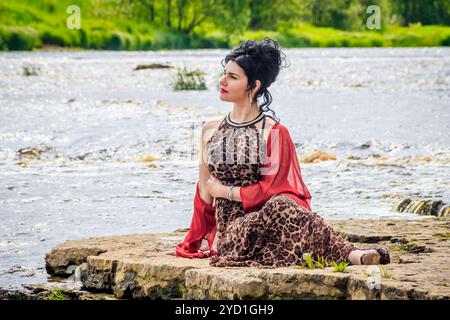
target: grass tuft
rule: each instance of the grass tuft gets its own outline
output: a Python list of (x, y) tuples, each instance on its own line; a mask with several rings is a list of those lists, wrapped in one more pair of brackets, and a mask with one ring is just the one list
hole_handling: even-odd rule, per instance
[(205, 73), (199, 69), (191, 70), (187, 70), (185, 66), (182, 69), (178, 68), (175, 82), (173, 87), (175, 91), (182, 90), (207, 90), (204, 77)]

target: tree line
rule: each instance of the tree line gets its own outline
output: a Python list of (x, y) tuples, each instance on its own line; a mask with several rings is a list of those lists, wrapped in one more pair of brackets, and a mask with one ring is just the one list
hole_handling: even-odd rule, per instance
[(231, 32), (246, 30), (274, 30), (296, 26), (302, 23), (308, 23), (315, 26), (357, 31), (364, 29), (368, 14), (366, 10), (369, 5), (379, 5), (383, 25), (394, 25), (407, 26), (414, 23), (419, 23), (423, 25), (450, 25), (450, 1), (446, 0), (114, 0), (116, 13), (144, 22), (146, 21), (160, 24), (170, 29), (179, 31), (186, 34), (190, 34), (200, 25)]

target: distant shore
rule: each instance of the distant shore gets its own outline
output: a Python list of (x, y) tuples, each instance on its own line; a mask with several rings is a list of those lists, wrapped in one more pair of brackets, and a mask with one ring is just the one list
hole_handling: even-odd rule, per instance
[(48, 45), (99, 50), (159, 50), (233, 48), (245, 40), (260, 40), (265, 37), (276, 39), (284, 48), (324, 47), (429, 47), (450, 46), (450, 6), (443, 1), (421, 2), (413, 6), (401, 5), (396, 0), (386, 0), (372, 6), (361, 0), (341, 0), (330, 3), (323, 1), (282, 1), (273, 6), (270, 1), (254, 2), (240, 1), (232, 5), (227, 1), (213, 1), (214, 7), (193, 1), (172, 2), (168, 1), (96, 1), (90, 0), (64, 1), (24, 0), (0, 2), (0, 50), (31, 50)]
[(282, 32), (269, 30), (247, 31), (238, 35), (229, 35), (218, 31), (213, 34), (187, 35), (170, 31), (159, 31), (149, 35), (134, 34), (121, 30), (93, 30), (87, 29), (69, 30), (64, 27), (55, 28), (40, 25), (20, 26), (12, 26), (0, 25), (0, 51), (29, 50), (41, 50), (48, 51), (73, 50), (87, 49), (96, 50), (160, 50), (185, 49), (230, 48), (248, 39), (259, 40), (267, 36), (277, 39), (283, 47), (288, 48), (317, 47), (321, 48), (332, 47), (429, 47), (450, 46), (450, 27), (444, 26), (426, 26), (392, 27), (376, 31), (347, 31), (330, 28), (316, 27), (305, 24), (299, 27), (286, 30)]

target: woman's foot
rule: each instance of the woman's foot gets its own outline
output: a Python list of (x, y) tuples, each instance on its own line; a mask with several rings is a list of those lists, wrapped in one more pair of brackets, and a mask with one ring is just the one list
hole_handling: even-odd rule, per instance
[(367, 249), (363, 250), (357, 249), (352, 251), (351, 251), (348, 257), (348, 259), (352, 265), (376, 265), (380, 264), (381, 255), (378, 253), (376, 249)]
[(390, 256), (389, 249), (386, 247), (379, 247), (381, 248), (376, 248), (376, 250), (380, 255), (380, 264), (389, 264), (390, 262)]

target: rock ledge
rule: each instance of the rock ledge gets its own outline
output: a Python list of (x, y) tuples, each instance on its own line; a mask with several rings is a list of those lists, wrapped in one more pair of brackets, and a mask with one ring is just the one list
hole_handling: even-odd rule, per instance
[(186, 230), (177, 230), (171, 233), (142, 234), (93, 238), (63, 242), (45, 256), (47, 273), (56, 276), (68, 276), (74, 272), (81, 282), (83, 290), (120, 299), (311, 299), (450, 299), (450, 221), (444, 218), (434, 217), (420, 220), (331, 220), (327, 222), (345, 237), (362, 248), (372, 248), (379, 245), (389, 246), (391, 253), (391, 263), (383, 267), (389, 272), (389, 277), (381, 277), (379, 266), (348, 266), (348, 273), (333, 272), (333, 268), (304, 270), (293, 267), (272, 269), (210, 267), (208, 259), (185, 259), (166, 254), (167, 250), (173, 250), (175, 244), (183, 240)]

